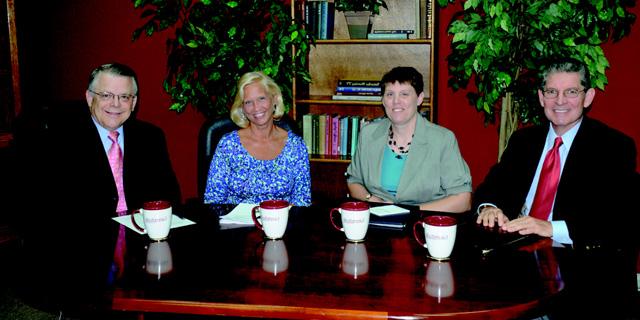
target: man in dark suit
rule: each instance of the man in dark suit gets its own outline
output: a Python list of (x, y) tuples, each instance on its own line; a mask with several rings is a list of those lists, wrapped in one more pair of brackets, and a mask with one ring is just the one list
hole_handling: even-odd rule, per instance
[[(503, 230), (525, 234), (536, 234), (543, 237), (550, 237), (559, 242), (585, 245), (611, 243), (629, 240), (629, 230), (637, 216), (632, 200), (637, 197), (636, 174), (636, 148), (632, 139), (596, 120), (588, 118), (584, 114), (594, 100), (595, 90), (590, 87), (589, 72), (582, 63), (571, 59), (563, 59), (552, 63), (543, 74), (541, 87), (538, 91), (539, 101), (550, 124), (522, 129), (513, 134), (500, 162), (492, 168), (483, 183), (479, 185), (474, 196), (474, 206), (478, 213), (477, 222), (490, 227), (497, 223)], [(551, 194), (551, 204), (544, 212), (548, 219), (530, 217), (546, 154), (552, 149), (557, 136), (563, 140), (559, 150), (561, 172), (555, 194)]]
[(549, 250), (535, 253), (548, 256), (546, 269), (556, 267), (549, 275), (561, 275), (565, 285), (559, 299), (553, 300), (547, 310), (551, 318), (628, 319), (637, 312), (636, 265), (638, 238), (638, 210), (635, 202), (639, 194), (636, 167), (636, 147), (632, 139), (598, 121), (584, 116), (594, 99), (595, 90), (590, 87), (589, 73), (584, 64), (572, 59), (562, 59), (551, 63), (543, 74), (538, 96), (549, 124), (521, 129), (513, 134), (500, 162), (494, 166), (476, 190), (473, 207), (478, 211), (477, 223), (491, 228), (496, 224), (504, 231), (548, 237), (569, 247), (549, 254)]
[[(83, 289), (103, 287), (113, 270), (114, 250), (120, 233), (118, 224), (112, 218), (141, 207), (145, 201), (168, 200), (175, 206), (180, 204), (180, 191), (168, 154), (165, 138), (161, 129), (132, 117), (138, 102), (137, 78), (133, 70), (125, 65), (115, 63), (99, 66), (91, 74), (85, 96), (87, 105), (50, 108), (45, 129), (36, 141), (40, 141), (35, 159), (26, 159), (24, 165), (29, 167), (28, 191), (22, 193), (35, 204), (34, 216), (25, 219), (25, 246), (28, 251), (27, 268), (34, 268), (33, 275), (44, 272), (45, 277), (35, 280), (34, 286), (44, 288), (46, 298), (53, 304), (52, 308), (64, 308), (65, 303), (90, 297)], [(118, 148), (119, 161), (111, 160), (112, 152)]]

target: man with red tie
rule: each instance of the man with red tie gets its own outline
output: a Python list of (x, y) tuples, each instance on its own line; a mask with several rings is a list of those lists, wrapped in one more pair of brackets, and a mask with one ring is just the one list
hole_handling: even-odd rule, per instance
[(496, 224), (506, 231), (550, 237), (557, 242), (568, 244), (597, 245), (612, 243), (618, 244), (630, 240), (628, 231), (638, 227), (635, 223), (637, 214), (632, 204), (637, 196), (636, 149), (634, 142), (631, 138), (585, 115), (595, 96), (595, 89), (590, 86), (589, 72), (584, 64), (574, 59), (560, 59), (550, 64), (542, 74), (542, 83), (538, 91), (539, 101), (550, 124), (521, 129), (513, 134), (500, 162), (492, 168), (483, 182), (478, 187), (474, 196), (474, 207), (478, 212), (477, 223), (492, 227)]
[(565, 285), (561, 296), (546, 309), (553, 318), (626, 319), (637, 311), (636, 271), (638, 214), (636, 199), (640, 193), (636, 165), (636, 146), (631, 138), (585, 115), (594, 99), (595, 91), (590, 85), (589, 72), (584, 64), (573, 59), (560, 59), (551, 63), (542, 74), (542, 82), (538, 92), (539, 101), (550, 124), (520, 129), (512, 135), (499, 163), (494, 166), (476, 190), (473, 207), (478, 213), (476, 223), (491, 227), (497, 224), (502, 230), (524, 234), (535, 234), (565, 244), (571, 244), (573, 249), (555, 251), (548, 247), (537, 251), (537, 259), (546, 254), (545, 262), (551, 274), (561, 275)]

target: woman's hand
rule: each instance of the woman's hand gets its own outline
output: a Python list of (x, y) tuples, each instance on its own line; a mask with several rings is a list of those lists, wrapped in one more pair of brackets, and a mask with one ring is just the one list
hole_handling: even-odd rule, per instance
[(380, 203), (392, 203), (391, 201), (385, 200), (377, 196), (373, 195), (366, 201)]

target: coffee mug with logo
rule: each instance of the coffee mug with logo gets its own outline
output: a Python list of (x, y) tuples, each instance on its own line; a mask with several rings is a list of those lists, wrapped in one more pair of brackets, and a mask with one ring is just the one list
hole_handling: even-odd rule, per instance
[[(347, 239), (347, 241), (356, 242), (363, 241), (367, 233), (370, 215), (369, 205), (364, 202), (355, 201), (353, 202), (346, 202), (341, 205), (340, 208), (333, 208), (330, 212), (330, 220), (335, 229), (344, 232)], [(338, 213), (341, 215), (341, 219), (342, 227), (338, 226), (335, 221), (335, 214)]]
[[(143, 203), (143, 207), (141, 209), (137, 209), (132, 212), (131, 217), (132, 222), (135, 228), (144, 233), (146, 231), (150, 238), (157, 241), (166, 239), (169, 233), (171, 227), (172, 209), (170, 202), (162, 200), (152, 201)], [(143, 217), (144, 227), (139, 226), (135, 219), (135, 214), (142, 214)]]
[(252, 209), (252, 217), (255, 225), (264, 232), (266, 238), (271, 239), (281, 239), (286, 231), (290, 206), (286, 200), (268, 200), (262, 202), (257, 206)]
[[(456, 219), (454, 217), (442, 215), (426, 216), (424, 219), (415, 223), (413, 227), (414, 238), (419, 244), (427, 249), (431, 258), (438, 260), (444, 260), (448, 259), (453, 249), (456, 237), (457, 223)], [(419, 225), (424, 228), (424, 235), (425, 241), (419, 236), (418, 229)]]

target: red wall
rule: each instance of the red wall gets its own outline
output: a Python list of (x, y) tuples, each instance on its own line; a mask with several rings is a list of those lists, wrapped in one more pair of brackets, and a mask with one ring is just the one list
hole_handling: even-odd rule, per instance
[[(142, 23), (139, 10), (134, 10), (131, 0), (67, 0), (57, 2), (45, 11), (46, 16), (35, 17), (32, 8), (18, 9), (17, 19), (25, 22), (48, 24), (35, 29), (34, 36), (26, 35), (25, 51), (39, 51), (22, 53), (32, 57), (36, 56), (44, 61), (26, 58), (23, 62), (23, 68), (33, 73), (35, 88), (55, 101), (81, 99), (85, 92), (87, 75), (94, 66), (110, 61), (120, 61), (133, 67), (138, 73), (140, 85), (139, 117), (163, 128), (167, 136), (172, 161), (183, 191), (183, 198), (196, 197), (196, 163), (198, 130), (204, 118), (191, 109), (179, 115), (167, 110), (171, 100), (162, 88), (166, 67), (165, 40), (171, 33), (157, 34), (150, 38), (142, 38), (134, 43), (130, 41), (133, 30)], [(469, 164), (475, 185), (481, 181), (491, 165), (495, 162), (497, 154), (497, 133), (495, 125), (484, 127), (482, 115), (467, 103), (464, 92), (453, 93), (446, 85), (447, 76), (445, 59), (449, 52), (449, 40), (445, 30), (455, 8), (449, 7), (440, 11), (440, 31), (438, 49), (438, 67), (441, 71), (438, 76), (438, 122), (456, 132), (463, 155)], [(632, 94), (636, 89), (635, 79), (640, 72), (640, 65), (635, 58), (640, 50), (640, 23), (636, 23), (629, 37), (614, 45), (608, 45), (605, 50), (612, 66), (607, 74), (610, 82), (606, 93), (598, 92), (591, 116), (599, 119), (621, 130), (640, 142), (640, 95)], [(30, 46), (29, 41), (40, 41), (40, 46)], [(35, 94), (28, 85), (26, 95)], [(635, 14), (640, 14), (640, 9), (634, 8)]]

